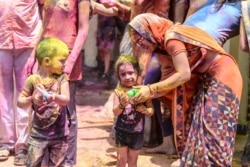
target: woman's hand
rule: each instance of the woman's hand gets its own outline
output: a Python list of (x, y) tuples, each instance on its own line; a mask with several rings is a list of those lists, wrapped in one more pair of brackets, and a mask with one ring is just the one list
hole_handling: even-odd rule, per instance
[(135, 104), (142, 103), (152, 98), (152, 93), (149, 87), (150, 86), (136, 86), (132, 88), (140, 89), (139, 90), (139, 92), (133, 97), (129, 99), (130, 103)]

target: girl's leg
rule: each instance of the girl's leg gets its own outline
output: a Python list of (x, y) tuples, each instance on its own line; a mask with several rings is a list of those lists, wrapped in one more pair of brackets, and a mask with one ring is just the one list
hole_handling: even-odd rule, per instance
[(143, 140), (144, 136), (143, 133), (132, 133), (127, 135), (129, 139), (128, 146), (129, 147), (128, 152), (128, 167), (137, 167), (137, 162), (140, 151), (143, 146)]
[(128, 133), (124, 132), (125, 131), (116, 130), (115, 133), (115, 141), (117, 156), (117, 167), (125, 167), (127, 163), (128, 159), (128, 143), (127, 141), (128, 137)]
[(140, 151), (141, 150), (137, 150), (129, 149), (128, 152), (128, 167), (137, 167), (137, 162)]
[(126, 146), (124, 147), (116, 147), (117, 155), (117, 167), (125, 167), (127, 163), (128, 159), (128, 147)]

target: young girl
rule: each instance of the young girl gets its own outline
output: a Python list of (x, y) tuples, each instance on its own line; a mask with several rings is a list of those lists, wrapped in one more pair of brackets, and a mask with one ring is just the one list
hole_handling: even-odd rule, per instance
[(121, 55), (118, 59), (115, 67), (120, 85), (115, 91), (113, 109), (114, 114), (117, 118), (115, 125), (115, 140), (117, 155), (118, 156), (117, 163), (117, 167), (125, 167), (127, 163), (129, 167), (137, 167), (137, 161), (140, 150), (143, 145), (143, 137), (144, 127), (145, 115), (150, 116), (153, 114), (153, 110), (152, 105), (150, 100), (139, 104), (133, 105), (129, 103), (129, 98), (126, 93), (131, 90), (135, 85), (136, 87), (139, 74), (139, 65), (135, 57), (128, 55)]
[(38, 72), (29, 76), (26, 81), (23, 89), (18, 99), (18, 106), (24, 108), (31, 106), (34, 112), (33, 120), (31, 126), (29, 140), (28, 150), (27, 167), (35, 167), (40, 166), (46, 150), (49, 150), (49, 166), (63, 166), (65, 159), (68, 147), (67, 137), (69, 133), (66, 115), (67, 115), (67, 111), (66, 106), (69, 102), (70, 98), (69, 91), (69, 85), (67, 77), (63, 74), (64, 64), (69, 53), (67, 45), (63, 42), (55, 38), (46, 38), (41, 41), (37, 47), (36, 52), (37, 59), (40, 67)]

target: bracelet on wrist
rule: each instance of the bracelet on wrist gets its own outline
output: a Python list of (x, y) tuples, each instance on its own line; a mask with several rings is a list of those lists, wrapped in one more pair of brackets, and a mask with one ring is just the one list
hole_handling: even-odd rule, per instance
[(45, 91), (44, 93), (43, 91), (43, 95), (47, 101), (48, 99), (49, 101), (50, 96), (51, 98), (51, 100), (54, 101), (55, 99), (55, 94), (54, 93)]
[(120, 102), (119, 107), (121, 109), (125, 109), (125, 108)]
[(43, 96), (44, 96), (46, 100), (48, 100), (50, 95), (49, 92), (45, 91), (43, 92)]

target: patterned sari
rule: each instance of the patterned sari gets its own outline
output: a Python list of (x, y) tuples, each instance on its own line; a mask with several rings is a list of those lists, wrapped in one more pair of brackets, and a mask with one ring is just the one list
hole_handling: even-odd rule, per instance
[[(142, 14), (130, 22), (130, 26), (142, 36), (153, 43), (158, 44), (158, 48), (163, 50), (168, 48), (168, 42), (173, 39), (184, 42), (191, 71), (191, 79), (187, 82), (171, 91), (163, 97), (161, 97), (162, 102), (167, 104), (172, 103), (172, 119), (174, 128), (175, 142), (178, 152), (181, 158), (181, 166), (188, 166), (192, 167), (197, 166), (231, 166), (235, 141), (237, 123), (242, 87), (242, 78), (236, 62), (231, 56), (222, 49), (216, 41), (205, 32), (197, 28), (180, 25), (174, 25), (167, 20), (158, 17), (152, 14)], [(162, 80), (166, 79), (175, 73), (175, 69), (172, 60), (172, 56), (166, 53), (160, 57), (162, 64)], [(201, 72), (201, 68), (206, 65), (205, 56), (200, 53), (200, 48), (204, 48), (222, 56), (210, 63), (205, 71)]]

